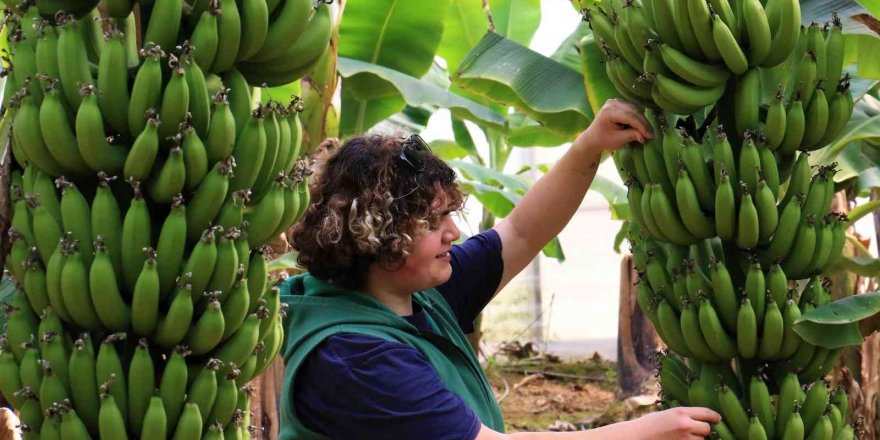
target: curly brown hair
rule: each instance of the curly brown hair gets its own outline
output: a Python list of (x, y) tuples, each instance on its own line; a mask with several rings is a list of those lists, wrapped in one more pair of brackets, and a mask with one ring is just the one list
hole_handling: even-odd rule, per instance
[(421, 163), (418, 170), (400, 157), (405, 138), (397, 135), (369, 134), (348, 139), (342, 146), (328, 152), (310, 181), (311, 203), (302, 219), (296, 224), (292, 232), (292, 247), (298, 251), (297, 263), (317, 278), (351, 289), (363, 289), (369, 265), (376, 262), (388, 271), (399, 269), (409, 254), (414, 238), (420, 233), (437, 227), (444, 212), (460, 210), (466, 197), (457, 185), (455, 172), (442, 160), (428, 151), (415, 152)]

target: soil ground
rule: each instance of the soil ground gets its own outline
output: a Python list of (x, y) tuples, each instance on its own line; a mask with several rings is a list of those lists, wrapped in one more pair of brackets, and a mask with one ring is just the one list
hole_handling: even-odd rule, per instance
[(655, 395), (650, 394), (622, 401), (618, 395), (615, 363), (597, 356), (578, 358), (561, 359), (551, 354), (542, 354), (523, 359), (510, 358), (502, 356), (492, 358), (486, 368), (487, 375), (501, 403), (507, 432), (538, 431), (558, 430), (562, 431), (590, 429), (633, 418), (654, 410)]

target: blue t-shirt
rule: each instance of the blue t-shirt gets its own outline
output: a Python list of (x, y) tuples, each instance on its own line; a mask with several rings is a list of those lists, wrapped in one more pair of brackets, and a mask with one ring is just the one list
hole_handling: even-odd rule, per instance
[[(456, 440), (474, 440), (482, 425), (471, 409), (456, 395), (447, 389), (427, 359), (414, 348), (404, 344), (364, 335), (347, 333), (331, 336), (318, 345), (302, 364), (295, 380), (293, 402), (297, 417), (307, 428), (334, 439), (403, 439), (410, 438)], [(437, 288), (450, 305), (465, 333), (473, 332), (473, 321), (491, 299), (501, 280), (503, 268), (500, 236), (492, 229), (470, 238), (460, 245), (453, 246), (451, 253), (452, 275), (448, 281)], [(414, 304), (414, 314), (404, 318), (423, 331), (435, 331), (418, 305)]]

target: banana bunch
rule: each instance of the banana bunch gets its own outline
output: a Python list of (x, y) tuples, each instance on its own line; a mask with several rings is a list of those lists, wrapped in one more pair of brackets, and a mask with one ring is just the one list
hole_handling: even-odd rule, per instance
[(584, 11), (585, 18), (589, 21), (597, 42), (609, 57), (605, 67), (610, 80), (625, 98), (685, 116), (715, 104), (724, 93), (732, 76), (740, 76), (757, 67), (771, 68), (787, 61), (798, 43), (801, 16), (800, 5), (797, 0), (772, 0), (765, 2), (754, 0), (664, 0), (647, 2), (628, 0), (612, 2), (606, 7), (597, 6)]
[(640, 275), (637, 291), (637, 300), (642, 310), (653, 324), (658, 334), (670, 349), (697, 361), (715, 363), (737, 358), (771, 363), (777, 372), (799, 371), (803, 380), (816, 380), (829, 372), (837, 355), (833, 352), (805, 342), (794, 332), (794, 324), (803, 313), (830, 302), (829, 280), (814, 276), (801, 293), (791, 287), (782, 265), (776, 263), (764, 269), (756, 258), (742, 273), (736, 263), (728, 269), (720, 240), (712, 239), (687, 248), (636, 237), (633, 247), (634, 263)]
[[(795, 374), (790, 372), (775, 379), (767, 374), (763, 366), (752, 372), (744, 370), (734, 371), (730, 363), (705, 363), (692, 361), (685, 363), (680, 358), (665, 352), (659, 352), (655, 358), (664, 407), (695, 406), (711, 408), (722, 414), (723, 421), (713, 426), (713, 431), (719, 439), (802, 439), (807, 438), (830, 439), (854, 439), (854, 428), (849, 421), (848, 397), (842, 387), (831, 392), (824, 381), (815, 382), (805, 390), (800, 385), (805, 383)], [(771, 389), (779, 393), (771, 395)]]
[[(787, 180), (781, 183), (777, 153), (772, 150), (762, 132), (746, 131), (737, 155), (720, 124), (709, 126), (699, 144), (683, 130), (675, 128), (675, 116), (668, 120), (662, 113), (647, 109), (646, 114), (656, 136), (644, 145), (629, 145), (615, 154), (615, 161), (628, 187), (628, 199), (634, 221), (641, 226), (641, 232), (651, 238), (680, 246), (690, 246), (716, 236), (746, 251), (758, 254), (764, 267), (778, 260), (791, 279), (803, 279), (826, 268), (838, 258), (844, 243), (846, 223), (841, 215), (827, 212), (833, 195), (834, 164), (822, 167), (812, 177), (807, 153), (800, 153)], [(780, 194), (784, 183), (786, 191)]]
[[(244, 363), (240, 368), (231, 362), (228, 366), (216, 359), (188, 363), (185, 357), (191, 353), (186, 346), (179, 346), (162, 361), (159, 353), (153, 351), (146, 339), (127, 341), (125, 333), (111, 333), (101, 336), (96, 333), (84, 332), (71, 342), (69, 330), (49, 307), (33, 328), (39, 335), (21, 344), (18, 357), (12, 349), (12, 342), (5, 334), (0, 340), (0, 366), (3, 370), (0, 391), (20, 411), (23, 431), (44, 438), (56, 438), (63, 431), (75, 438), (131, 438), (197, 438), (210, 429), (223, 431), (227, 438), (250, 438), (247, 432), (249, 388), (243, 384), (257, 372)], [(20, 325), (20, 315), (32, 312), (25, 307), (12, 310), (13, 325)], [(260, 355), (256, 352), (250, 356), (256, 358)]]

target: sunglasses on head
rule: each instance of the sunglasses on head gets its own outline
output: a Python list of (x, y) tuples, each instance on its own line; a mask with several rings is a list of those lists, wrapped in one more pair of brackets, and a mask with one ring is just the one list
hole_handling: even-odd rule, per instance
[(403, 142), (403, 146), (399, 154), (399, 159), (408, 165), (413, 170), (416, 172), (420, 172), (424, 170), (424, 161), (419, 153), (427, 151), (427, 152), (431, 152), (429, 145), (424, 140), (419, 134), (412, 134)]

